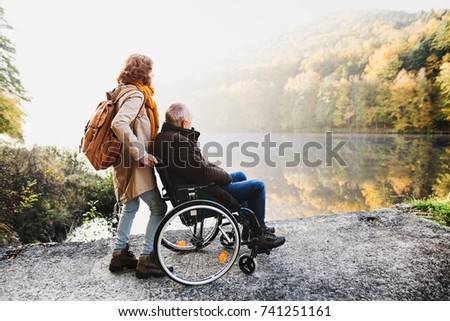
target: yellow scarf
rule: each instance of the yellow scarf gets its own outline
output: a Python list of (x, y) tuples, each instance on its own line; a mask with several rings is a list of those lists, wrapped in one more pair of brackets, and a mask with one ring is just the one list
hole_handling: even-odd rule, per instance
[(154, 88), (150, 85), (144, 85), (140, 83), (137, 83), (136, 86), (145, 96), (145, 104), (147, 113), (150, 120), (151, 130), (151, 142), (153, 143), (159, 130), (160, 125), (159, 124), (159, 117), (158, 110), (156, 102), (152, 98), (154, 94)]

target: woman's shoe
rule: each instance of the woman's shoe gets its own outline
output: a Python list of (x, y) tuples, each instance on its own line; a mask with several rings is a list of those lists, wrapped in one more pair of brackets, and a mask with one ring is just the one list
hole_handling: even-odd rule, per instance
[[(147, 278), (151, 276), (160, 277), (167, 275), (162, 268), (153, 252), (149, 255), (141, 255), (139, 258), (136, 270), (136, 277), (142, 279)], [(169, 267), (169, 271), (173, 271), (173, 267)]]
[(120, 249), (114, 250), (111, 261), (109, 266), (109, 270), (114, 273), (122, 271), (124, 268), (135, 269), (138, 263), (138, 261), (133, 253), (134, 252), (129, 251), (129, 245), (127, 244), (125, 249)]

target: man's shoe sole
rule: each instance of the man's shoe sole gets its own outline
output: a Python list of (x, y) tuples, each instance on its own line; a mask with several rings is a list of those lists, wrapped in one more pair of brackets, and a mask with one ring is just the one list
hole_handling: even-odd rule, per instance
[[(140, 279), (145, 279), (151, 277), (149, 276), (158, 277), (162, 277), (166, 276), (166, 274), (165, 272), (161, 270), (161, 272), (151, 272), (145, 273), (138, 270), (136, 270), (136, 277)], [(173, 267), (169, 267), (169, 271), (172, 272), (173, 272)]]
[(152, 273), (145, 273), (138, 271), (136, 271), (136, 277), (139, 279), (146, 279), (150, 277), (151, 276), (157, 277), (161, 277), (165, 276), (165, 273), (160, 274)]
[(109, 266), (109, 270), (113, 273), (115, 273), (122, 272), (125, 268), (130, 269), (136, 269), (136, 266), (115, 266), (110, 264)]
[(124, 267), (119, 267), (111, 265), (109, 265), (109, 270), (113, 273), (117, 273), (123, 271)]

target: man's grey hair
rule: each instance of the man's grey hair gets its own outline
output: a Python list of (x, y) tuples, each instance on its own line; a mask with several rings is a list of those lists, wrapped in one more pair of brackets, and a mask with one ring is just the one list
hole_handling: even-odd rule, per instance
[(169, 107), (165, 114), (166, 122), (172, 125), (179, 126), (182, 121), (186, 120), (190, 120), (191, 114), (188, 108), (185, 104), (181, 103), (174, 103)]

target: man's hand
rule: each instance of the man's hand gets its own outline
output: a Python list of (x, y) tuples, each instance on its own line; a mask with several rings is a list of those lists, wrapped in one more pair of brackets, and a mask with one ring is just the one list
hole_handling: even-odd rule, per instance
[(140, 159), (140, 163), (145, 167), (154, 167), (158, 162), (156, 158), (152, 155), (151, 154), (147, 154), (142, 158)]

